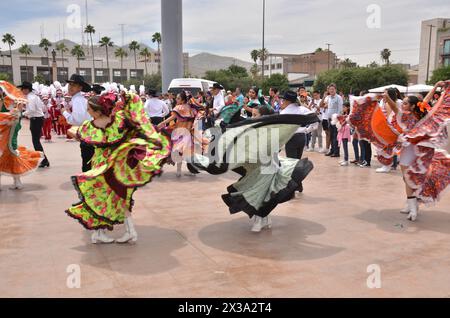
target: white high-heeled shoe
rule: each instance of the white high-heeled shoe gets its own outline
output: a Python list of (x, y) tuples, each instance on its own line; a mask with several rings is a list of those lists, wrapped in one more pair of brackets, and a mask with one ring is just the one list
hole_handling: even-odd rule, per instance
[(115, 242), (119, 244), (123, 244), (131, 242), (133, 243), (137, 242), (138, 236), (138, 235), (134, 227), (134, 226), (133, 222), (131, 218), (126, 218), (125, 221), (126, 232), (125, 233), (121, 238), (115, 240)]
[(106, 235), (105, 230), (95, 230), (91, 237), (92, 244), (110, 244), (114, 242), (114, 239), (111, 238)]
[(417, 220), (419, 209), (418, 201), (417, 198), (413, 198), (415, 199), (408, 199), (408, 204), (410, 209), (408, 217), (408, 220), (414, 222)]

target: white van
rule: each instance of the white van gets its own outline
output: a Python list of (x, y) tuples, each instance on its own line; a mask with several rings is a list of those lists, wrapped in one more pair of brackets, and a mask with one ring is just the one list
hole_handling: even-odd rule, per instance
[(194, 96), (200, 91), (205, 93), (209, 91), (216, 82), (211, 81), (202, 79), (190, 78), (182, 78), (178, 79), (174, 79), (172, 80), (168, 90), (170, 93), (177, 94), (183, 91), (188, 91)]

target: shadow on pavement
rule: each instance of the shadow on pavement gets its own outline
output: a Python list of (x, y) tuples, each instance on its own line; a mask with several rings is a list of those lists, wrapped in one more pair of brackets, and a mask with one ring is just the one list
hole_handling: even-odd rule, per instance
[[(106, 269), (121, 273), (137, 275), (144, 275), (155, 274), (169, 271), (179, 266), (179, 263), (175, 257), (171, 255), (174, 251), (182, 248), (186, 246), (184, 239), (172, 230), (151, 226), (135, 226), (139, 236), (137, 244), (130, 244), (120, 245), (115, 243), (106, 245), (94, 245), (90, 243), (90, 236), (91, 232), (86, 233), (86, 245), (80, 246), (73, 249), (86, 253), (80, 260), (83, 264)], [(125, 230), (122, 225), (113, 232), (107, 232), (110, 237), (117, 238), (121, 236)], [(95, 253), (102, 254), (104, 262), (99, 262), (98, 258), (91, 257)]]
[(400, 208), (395, 210), (368, 210), (355, 217), (358, 218), (357, 219), (377, 225), (378, 228), (384, 231), (394, 233), (414, 234), (423, 231), (431, 231), (446, 234), (450, 234), (450, 213), (435, 211), (422, 210), (419, 212), (419, 216), (416, 222), (407, 221), (407, 215), (399, 213)]
[(271, 230), (265, 230), (260, 233), (254, 233), (250, 232), (251, 222), (244, 218), (236, 219), (228, 222), (224, 222), (213, 224), (202, 229), (199, 233), (200, 240), (206, 245), (216, 249), (246, 256), (272, 260), (288, 261), (320, 259), (329, 257), (338, 253), (342, 252), (344, 248), (315, 243), (308, 240), (309, 236), (320, 235), (326, 233), (326, 228), (320, 224), (304, 220), (288, 217), (273, 217), (273, 225)]

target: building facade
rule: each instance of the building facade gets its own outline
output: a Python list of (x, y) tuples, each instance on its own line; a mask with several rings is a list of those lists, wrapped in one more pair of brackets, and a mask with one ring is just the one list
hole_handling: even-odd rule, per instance
[[(311, 53), (301, 54), (276, 54), (270, 53), (265, 64), (265, 75), (270, 76), (274, 74), (283, 74), (288, 76), (288, 78), (303, 76), (315, 77), (322, 72), (336, 68), (338, 60), (336, 54), (331, 51), (323, 50)], [(259, 65), (260, 71), (262, 66), (260, 61)]]
[[(438, 18), (429, 20), (422, 21), (420, 46), (419, 67), (418, 82), (422, 84), (426, 83), (427, 79), (431, 78), (433, 71), (438, 68), (445, 66), (450, 66), (450, 18)], [(427, 74), (427, 69), (428, 71), (428, 77)]]
[[(8, 51), (2, 51), (0, 58), (0, 73), (7, 73), (16, 85), (26, 80), (33, 81), (36, 75), (40, 75), (49, 83), (53, 81), (53, 74), (56, 73), (56, 79), (62, 83), (69, 78), (71, 74), (77, 73), (85, 77), (85, 80), (90, 83), (97, 83), (112, 82), (122, 83), (126, 81), (135, 79), (140, 80), (147, 74), (158, 74), (158, 65), (160, 58), (158, 52), (148, 47), (152, 55), (146, 60), (136, 50), (136, 62), (134, 53), (126, 48), (128, 56), (121, 59), (115, 56), (116, 46), (108, 48), (108, 59), (105, 48), (94, 45), (94, 51), (95, 69), (92, 57), (91, 47), (83, 46), (85, 56), (79, 60), (70, 53), (76, 43), (67, 40), (63, 40), (52, 44), (49, 50), (49, 58), (44, 50), (35, 45), (30, 46), (33, 52), (32, 54), (26, 57), (17, 50), (12, 50), (13, 67), (11, 68), (10, 56)], [(56, 67), (53, 64), (53, 58), (51, 52), (62, 41), (67, 46), (68, 50), (63, 56), (57, 50), (55, 55)], [(186, 74), (189, 66), (189, 55), (184, 53), (184, 65)], [(147, 47), (141, 43), (141, 49)]]

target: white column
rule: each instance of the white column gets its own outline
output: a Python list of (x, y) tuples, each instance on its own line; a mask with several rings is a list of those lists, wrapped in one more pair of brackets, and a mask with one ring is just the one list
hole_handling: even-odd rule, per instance
[(162, 28), (161, 32), (162, 44), (162, 88), (163, 92), (167, 92), (170, 82), (175, 78), (181, 78), (184, 76), (183, 57), (183, 31), (182, 26), (183, 22), (182, 11), (182, 0), (161, 0), (161, 12)]

